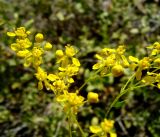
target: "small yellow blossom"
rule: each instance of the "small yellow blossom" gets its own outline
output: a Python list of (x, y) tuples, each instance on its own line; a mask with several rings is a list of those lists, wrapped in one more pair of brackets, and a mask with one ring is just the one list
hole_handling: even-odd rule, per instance
[(125, 68), (129, 66), (129, 63), (127, 59), (124, 54), (126, 49), (125, 48), (125, 47), (120, 45), (115, 51), (115, 49), (107, 48), (102, 49), (99, 53), (100, 54), (96, 54), (95, 56), (98, 60), (98, 62), (97, 63), (93, 65), (92, 69), (100, 69), (101, 71), (100, 73), (102, 76), (106, 74), (106, 73), (110, 73), (111, 70), (113, 74), (114, 72), (114, 75), (118, 77), (119, 76), (123, 74), (124, 67)]
[(23, 27), (18, 27), (20, 28), (16, 28), (18, 29), (13, 32), (7, 32), (7, 35), (11, 37), (15, 37), (16, 36), (22, 38), (22, 39), (27, 37), (30, 33), (30, 31), (25, 31), (27, 30)]
[(73, 46), (68, 45), (64, 47), (66, 47), (66, 48), (65, 52), (67, 56), (72, 57), (78, 52), (73, 48)]
[(158, 64), (159, 66), (160, 64), (160, 58), (156, 58), (154, 61), (154, 63)]
[(62, 50), (56, 50), (56, 56), (59, 57), (63, 57), (64, 54)]
[(124, 45), (120, 45), (120, 47), (119, 45), (116, 51), (119, 55), (123, 55), (126, 50)]
[(118, 77), (124, 74), (124, 68), (120, 65), (116, 65), (114, 66), (113, 66), (111, 71), (112, 71), (113, 76)]
[(98, 96), (98, 94), (93, 92), (89, 92), (87, 96), (88, 102), (93, 103), (97, 103), (99, 101)]
[(101, 121), (101, 126), (103, 130), (103, 131), (108, 132), (109, 132), (113, 129), (114, 125), (114, 121), (112, 120), (103, 119), (105, 120), (102, 122)]
[(130, 65), (131, 69), (135, 70), (137, 68), (135, 75), (136, 73), (136, 79), (139, 80), (141, 79), (142, 75), (142, 70), (148, 69), (150, 66), (150, 61), (149, 57), (144, 57), (143, 59), (139, 60), (139, 59), (132, 56), (129, 56), (129, 60), (133, 62), (133, 63)]
[(42, 68), (38, 67), (37, 72), (35, 75), (38, 80), (39, 80), (38, 85), (38, 89), (41, 90), (43, 89), (43, 85), (42, 82), (45, 82), (47, 78), (47, 72), (45, 72)]
[(155, 56), (159, 54), (160, 52), (160, 43), (159, 42), (155, 42), (155, 43), (147, 48), (152, 49), (151, 54), (151, 56)]
[(59, 95), (56, 99), (57, 101), (61, 103), (64, 103), (64, 109), (65, 107), (64, 111), (69, 111), (70, 110), (75, 114), (77, 114), (78, 110), (78, 108), (84, 104), (84, 97), (81, 96), (76, 94), (77, 93), (65, 93), (67, 94)]
[(46, 72), (40, 67), (38, 67), (37, 71), (36, 75), (35, 73), (37, 79), (40, 81), (45, 81), (43, 80), (47, 79), (47, 72)]
[(44, 49), (47, 50), (51, 50), (52, 48), (52, 44), (48, 42), (44, 45)]
[(107, 136), (109, 133), (110, 137), (117, 137), (117, 134), (113, 131), (114, 125), (114, 121), (113, 120), (103, 119), (105, 120), (101, 122), (100, 125), (96, 125), (92, 126), (89, 127), (90, 131), (96, 135)]
[(32, 52), (33, 56), (36, 57), (41, 57), (41, 56), (43, 53), (43, 49), (41, 48), (33, 47)]
[(31, 52), (29, 50), (25, 49), (26, 50), (19, 51), (17, 52), (17, 56), (21, 57), (25, 57)]
[(36, 33), (35, 40), (37, 42), (42, 42), (44, 38), (43, 34), (42, 33), (38, 33), (37, 35)]

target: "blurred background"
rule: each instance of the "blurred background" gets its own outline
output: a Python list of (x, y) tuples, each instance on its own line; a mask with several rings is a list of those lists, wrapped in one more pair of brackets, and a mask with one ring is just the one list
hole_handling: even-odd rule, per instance
[[(17, 27), (24, 26), (33, 33), (33, 37), (38, 32), (43, 33), (46, 40), (50, 41), (54, 46), (53, 50), (49, 52), (45, 55), (45, 62), (43, 67), (50, 72), (55, 70), (55, 55), (54, 53), (56, 49), (63, 49), (66, 44), (71, 44), (77, 47), (79, 51), (78, 56), (82, 65), (79, 76), (75, 77), (76, 81), (71, 88), (75, 89), (83, 84), (84, 80), (93, 75), (91, 71), (92, 66), (96, 61), (94, 54), (102, 48), (107, 47), (116, 47), (121, 44), (127, 45), (127, 55), (132, 55), (140, 58), (148, 54), (145, 47), (157, 41), (160, 41), (160, 0), (0, 0), (0, 137), (67, 137), (68, 133), (66, 120), (63, 112), (58, 104), (54, 102), (54, 96), (52, 92), (46, 90), (42, 91), (37, 91), (37, 82), (34, 76), (34, 70), (31, 68), (23, 68), (23, 61), (16, 57), (14, 52), (10, 50), (9, 45), (14, 41), (6, 36), (6, 31), (11, 31)], [(152, 87), (145, 88), (133, 91), (124, 96), (114, 109), (110, 112), (110, 118), (115, 120), (115, 126), (118, 137), (160, 137), (160, 91)], [(88, 128), (91, 123), (96, 123), (105, 117), (106, 109), (118, 94), (120, 89), (125, 83), (128, 78), (127, 75), (119, 78), (112, 77), (102, 78), (89, 82), (87, 86), (80, 92), (85, 98), (88, 91), (93, 91), (99, 93), (100, 97), (100, 102), (91, 106), (87, 104), (83, 107), (78, 115), (78, 120), (86, 132), (90, 132)], [(73, 137), (80, 137), (81, 135), (76, 126), (74, 126)]]

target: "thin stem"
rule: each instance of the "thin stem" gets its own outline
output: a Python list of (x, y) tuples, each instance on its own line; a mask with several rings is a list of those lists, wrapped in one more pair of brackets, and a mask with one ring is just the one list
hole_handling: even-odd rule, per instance
[(134, 79), (135, 75), (134, 73), (129, 79), (124, 86), (120, 91), (120, 92), (124, 92), (122, 91), (125, 90), (125, 89), (129, 83), (130, 82)]
[(73, 115), (74, 119), (74, 120), (76, 123), (82, 135), (82, 137), (85, 137), (85, 134), (79, 123), (76, 118), (77, 117)]
[(111, 109), (116, 103), (119, 99), (119, 98), (125, 94), (129, 91), (131, 91), (138, 88), (146, 87), (148, 85), (139, 85), (141, 86), (131, 87), (125, 90), (122, 90), (124, 91), (120, 93), (114, 100), (110, 106), (106, 114), (106, 118), (107, 117)]
[(68, 117), (69, 127), (69, 137), (72, 137), (71, 124), (71, 115), (69, 113)]
[(107, 117), (109, 113), (113, 106), (114, 106), (121, 96), (122, 96), (126, 93), (127, 93), (128, 90), (122, 90), (124, 91), (120, 93), (114, 100), (109, 107), (106, 113), (106, 117)]
[(98, 135), (96, 134), (93, 135), (89, 137), (96, 137)]
[(135, 75), (134, 73), (126, 83), (122, 89), (120, 90), (120, 94), (116, 97), (109, 107), (107, 111), (106, 116), (107, 117), (109, 113), (113, 106), (114, 106), (121, 96), (122, 96), (129, 91), (124, 89), (128, 86), (129, 82), (130, 82), (134, 79)]
[(87, 79), (83, 84), (78, 90), (78, 91), (82, 90), (85, 85), (91, 80), (95, 78), (95, 76), (102, 70), (100, 69), (96, 71), (93, 77)]

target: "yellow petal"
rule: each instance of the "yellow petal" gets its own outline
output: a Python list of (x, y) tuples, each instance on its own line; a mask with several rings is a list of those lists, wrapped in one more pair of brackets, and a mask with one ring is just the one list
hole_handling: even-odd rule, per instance
[(58, 77), (59, 76), (52, 74), (50, 74), (47, 76), (47, 80), (48, 79), (51, 81), (55, 81)]
[(102, 64), (101, 63), (97, 63), (93, 65), (92, 68), (93, 70), (98, 69), (102, 67)]
[(135, 57), (131, 56), (129, 56), (129, 60), (135, 62), (137, 62), (138, 64), (139, 60), (139, 59)]
[(70, 83), (73, 83), (74, 82), (73, 78), (69, 78), (67, 81)]
[(124, 67), (128, 67), (129, 65), (129, 64), (125, 56), (123, 55), (121, 55), (121, 59), (122, 57)]
[(75, 66), (79, 67), (80, 65), (80, 63), (78, 59), (76, 58), (72, 58), (72, 62)]
[(111, 137), (117, 137), (117, 134), (116, 133), (112, 133), (111, 131), (110, 136)]
[(17, 43), (13, 43), (12, 45), (11, 43), (11, 48), (13, 51), (17, 51), (18, 49), (18, 44)]
[(89, 128), (91, 132), (96, 134), (97, 133), (103, 132), (102, 131), (102, 130), (100, 126), (90, 126)]
[(104, 59), (98, 54), (96, 54), (95, 57), (96, 58), (100, 60)]
[(59, 96), (55, 99), (59, 102), (63, 102), (67, 100), (67, 99), (66, 95), (61, 95)]
[(7, 32), (7, 35), (10, 37), (15, 37), (17, 35), (13, 32)]
[(157, 49), (153, 49), (151, 53), (152, 56), (157, 55), (158, 51)]

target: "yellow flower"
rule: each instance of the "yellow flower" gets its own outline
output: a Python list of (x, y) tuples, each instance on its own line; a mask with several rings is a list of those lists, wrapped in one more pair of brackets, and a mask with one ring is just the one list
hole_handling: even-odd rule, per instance
[(63, 74), (61, 73), (63, 76), (70, 76), (70, 77), (77, 74), (79, 70), (79, 67), (78, 67), (74, 65), (69, 65), (65, 67), (61, 67), (57, 68), (61, 71), (64, 72)]
[[(100, 73), (102, 76), (107, 74), (108, 72), (109, 74), (111, 70), (113, 74), (118, 77), (119, 76), (123, 74), (123, 72), (124, 68), (129, 66), (129, 63), (127, 59), (124, 55), (125, 49), (126, 51), (125, 47), (120, 45), (115, 51), (115, 49), (107, 48), (102, 49), (99, 54), (96, 54), (95, 56), (98, 60), (98, 62), (97, 63), (93, 65), (92, 69), (100, 69), (101, 71)], [(113, 70), (112, 68), (113, 66)]]
[(36, 77), (39, 81), (43, 81), (47, 79), (47, 72), (46, 72), (40, 67), (38, 67), (37, 72), (35, 75), (36, 75)]
[(47, 76), (47, 72), (45, 72), (42, 68), (38, 67), (37, 72), (35, 75), (38, 80), (39, 80), (38, 85), (38, 89), (41, 90), (43, 89), (43, 83), (41, 82), (45, 82), (46, 84)]
[(67, 87), (63, 80), (56, 80), (53, 84), (53, 90), (57, 91), (57, 95), (58, 94), (61, 92), (62, 92), (67, 89)]
[(44, 47), (45, 50), (51, 50), (52, 48), (52, 44), (48, 42), (47, 42)]
[(77, 52), (73, 47), (73, 46), (68, 45), (64, 47), (67, 49), (65, 51), (66, 55), (70, 57), (73, 57)]
[(88, 102), (93, 103), (97, 103), (99, 101), (98, 96), (98, 94), (93, 92), (89, 92), (87, 96)]
[(64, 110), (67, 111), (71, 110), (73, 113), (77, 114), (78, 108), (84, 104), (84, 97), (80, 96), (75, 93), (67, 93), (65, 94), (59, 95), (56, 99), (57, 101), (64, 104)]
[(41, 57), (41, 56), (43, 53), (43, 49), (42, 48), (34, 47), (33, 46), (32, 53), (34, 57), (40, 57)]
[(155, 42), (155, 43), (147, 48), (152, 49), (151, 56), (154, 56), (159, 54), (160, 52), (160, 43), (159, 42)]
[(120, 47), (119, 45), (116, 51), (119, 55), (123, 55), (126, 50), (124, 45), (120, 45)]
[(25, 31), (27, 30), (23, 27), (18, 27), (20, 28), (16, 28), (18, 29), (13, 32), (7, 32), (7, 35), (11, 37), (13, 37), (17, 36), (23, 39), (24, 38), (26, 38), (30, 33), (30, 31)]
[(28, 48), (31, 47), (32, 44), (28, 38), (24, 38), (26, 39), (18, 39), (17, 38), (16, 43), (11, 44), (11, 49), (15, 51), (23, 50)]
[(44, 38), (43, 34), (39, 33), (37, 35), (36, 33), (35, 40), (37, 42), (42, 42)]
[(99, 127), (99, 125), (94, 126), (96, 125), (92, 126), (89, 127), (90, 131), (96, 135), (100, 136), (101, 134), (101, 137), (104, 137), (108, 135), (109, 133), (110, 137), (117, 137), (116, 133), (113, 131), (114, 125), (114, 121), (113, 120), (103, 119), (105, 120), (101, 122)]
[(124, 68), (120, 65), (116, 65), (114, 66), (113, 66), (111, 71), (112, 71), (113, 76), (118, 77), (124, 74)]
[(139, 59), (132, 56), (129, 56), (129, 60), (133, 62), (130, 66), (133, 70), (137, 67), (136, 74), (135, 72), (136, 76), (136, 79), (139, 80), (141, 79), (142, 75), (142, 70), (148, 69), (150, 66), (150, 59), (147, 57), (142, 58), (144, 59), (139, 60)]
[(62, 56), (63, 58), (64, 54), (62, 50), (56, 50), (56, 56), (61, 58)]
[(103, 131), (108, 132), (109, 132), (113, 129), (114, 125), (114, 121), (112, 120), (103, 119), (105, 120), (102, 122), (101, 121), (101, 126), (103, 130)]
[(156, 58), (154, 61), (154, 63), (158, 64), (159, 66), (160, 64), (160, 58)]
[(25, 57), (28, 56), (29, 52), (30, 54), (30, 51), (25, 49), (26, 50), (19, 51), (17, 52), (17, 56), (21, 57)]

